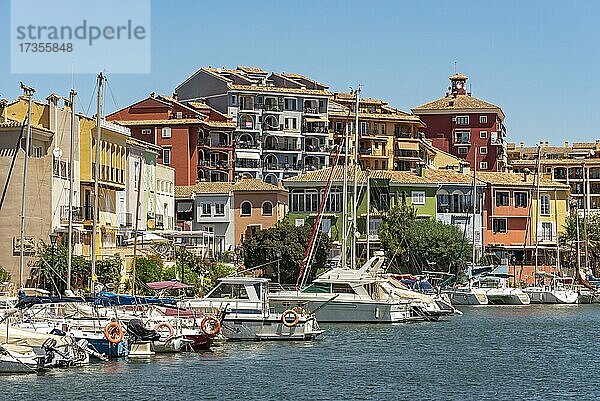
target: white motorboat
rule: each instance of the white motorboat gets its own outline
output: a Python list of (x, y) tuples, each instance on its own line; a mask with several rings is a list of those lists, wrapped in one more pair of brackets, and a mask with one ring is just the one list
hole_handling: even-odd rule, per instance
[(289, 309), (282, 313), (271, 312), (268, 289), (269, 279), (248, 277), (227, 277), (219, 280), (218, 284), (205, 298), (180, 301), (178, 306), (182, 308), (196, 310), (206, 314), (219, 315), (221, 333), (229, 340), (311, 340), (323, 333), (314, 316), (307, 314), (303, 309)]
[(522, 290), (518, 288), (513, 288), (506, 286), (501, 286), (499, 287), (488, 289), (486, 294), (488, 299), (489, 304), (498, 305), (529, 305), (531, 301), (529, 295)]
[(481, 288), (477, 288), (473, 287), (466, 285), (468, 286), (460, 286), (445, 290), (444, 291), (449, 297), (452, 304), (455, 305), (488, 305), (489, 303), (488, 294), (487, 296), (488, 290)]
[(10, 374), (35, 373), (44, 369), (47, 355), (43, 350), (39, 349), (37, 351), (32, 347), (7, 344), (0, 344), (0, 374)]
[[(567, 283), (573, 280), (569, 278), (560, 277), (555, 274), (538, 271), (535, 275), (542, 281), (539, 285), (527, 287), (522, 290), (530, 296), (531, 303), (546, 304), (576, 304), (578, 301), (579, 295), (572, 285)], [(550, 284), (548, 285), (543, 283), (546, 277), (550, 279)]]
[(430, 295), (414, 291), (392, 276), (379, 273), (385, 261), (382, 251), (374, 254), (360, 269), (334, 268), (323, 273), (304, 289), (277, 292), (269, 294), (271, 302), (278, 310), (299, 306), (314, 312), (319, 322), (345, 322), (388, 323), (427, 320), (436, 320), (441, 316), (455, 314), (456, 310), (447, 302), (442, 299), (435, 299)]

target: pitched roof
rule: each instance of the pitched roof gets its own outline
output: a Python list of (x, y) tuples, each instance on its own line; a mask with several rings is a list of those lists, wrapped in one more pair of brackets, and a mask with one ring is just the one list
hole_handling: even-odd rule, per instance
[(412, 109), (417, 115), (416, 111), (439, 110), (466, 110), (471, 109), (475, 110), (486, 109), (494, 109), (501, 112), (501, 108), (498, 106), (472, 96), (458, 94), (460, 95), (451, 95), (423, 104)]
[(231, 122), (198, 119), (192, 118), (184, 118), (180, 119), (176, 119), (144, 120), (115, 120), (111, 122), (125, 126), (129, 126), (172, 125), (183, 125), (202, 124), (213, 127), (234, 128), (236, 127), (235, 123)]
[(272, 92), (291, 93), (308, 94), (324, 96), (330, 96), (330, 92), (326, 90), (307, 89), (299, 88), (285, 88), (273, 86), (257, 85), (249, 85), (229, 84), (228, 86), (230, 90), (248, 91), (257, 92)]
[[(532, 187), (535, 183), (535, 174), (527, 174), (529, 175), (506, 172), (478, 172), (477, 177), (480, 180), (489, 184), (504, 186), (513, 186)], [(568, 185), (551, 180), (542, 176), (540, 180), (540, 186), (546, 188), (569, 189)]]
[(460, 73), (456, 73), (449, 78), (450, 80), (459, 79), (457, 80), (463, 79), (467, 79), (469, 78), (465, 75)]
[(199, 182), (193, 185), (187, 186), (175, 186), (175, 195), (178, 197), (190, 197), (193, 193), (204, 194), (224, 194), (232, 192), (261, 191), (285, 191), (285, 189), (276, 186), (265, 182), (259, 179), (244, 178), (234, 183), (228, 182)]

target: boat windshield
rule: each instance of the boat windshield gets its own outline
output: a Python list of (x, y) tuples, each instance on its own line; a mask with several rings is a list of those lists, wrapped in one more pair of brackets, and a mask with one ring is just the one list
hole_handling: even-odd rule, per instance
[(214, 298), (237, 299), (249, 299), (249, 297), (245, 287), (243, 284), (236, 284), (222, 283), (214, 289), (206, 298)]
[(331, 293), (331, 284), (329, 283), (312, 283), (307, 287), (302, 290), (302, 292), (309, 293)]

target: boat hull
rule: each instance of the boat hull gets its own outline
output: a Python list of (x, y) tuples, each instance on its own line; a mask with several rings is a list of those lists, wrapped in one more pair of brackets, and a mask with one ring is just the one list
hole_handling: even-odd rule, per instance
[(489, 301), (486, 293), (478, 291), (470, 290), (451, 290), (446, 292), (448, 295), (453, 306), (454, 305), (488, 305)]
[(238, 341), (277, 341), (312, 340), (324, 332), (319, 329), (318, 325), (314, 319), (301, 319), (297, 324), (292, 327), (285, 326), (280, 320), (270, 319), (238, 319), (234, 318), (230, 319), (225, 319), (222, 324), (221, 332), (227, 340)]
[(526, 289), (522, 290), (530, 296), (531, 303), (538, 304), (574, 304), (578, 302), (578, 295), (575, 291), (567, 290), (539, 289)]
[(529, 305), (531, 302), (529, 295), (519, 289), (513, 288), (500, 288), (498, 289), (493, 289), (489, 290), (486, 294), (489, 304), (496, 305)]

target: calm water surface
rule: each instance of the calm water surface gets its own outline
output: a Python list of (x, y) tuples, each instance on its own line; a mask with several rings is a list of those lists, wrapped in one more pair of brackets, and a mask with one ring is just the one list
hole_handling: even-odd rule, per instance
[(38, 375), (0, 377), (0, 400), (175, 400), (472, 400), (567, 400), (600, 400), (600, 351), (599, 338), (600, 305), (574, 306), (486, 307), (463, 307), (464, 316), (451, 318), (444, 322), (394, 325), (324, 325), (326, 332), (320, 340), (304, 343), (230, 343), (205, 353), (158, 356), (147, 360), (94, 363), (86, 368), (56, 371)]

